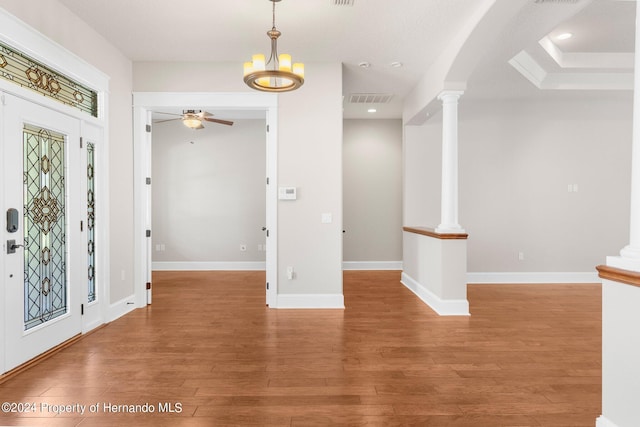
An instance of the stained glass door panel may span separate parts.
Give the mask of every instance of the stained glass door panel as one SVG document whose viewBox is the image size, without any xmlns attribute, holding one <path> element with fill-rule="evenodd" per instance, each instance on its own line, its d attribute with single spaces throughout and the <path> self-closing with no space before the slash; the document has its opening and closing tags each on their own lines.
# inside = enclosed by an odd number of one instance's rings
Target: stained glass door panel
<svg viewBox="0 0 640 427">
<path fill-rule="evenodd" d="M 80 306 L 82 290 L 86 294 L 86 256 L 86 245 L 81 245 L 84 238 L 79 226 L 82 213 L 80 207 L 83 201 L 80 182 L 87 174 L 81 172 L 79 140 L 79 121 L 73 118 L 9 95 L 5 95 L 3 140 L 4 154 L 2 161 L 5 202 L 5 207 L 20 210 L 19 225 L 17 232 L 3 231 L 7 240 L 12 239 L 16 241 L 15 253 L 3 255 L 5 271 L 4 285 L 5 295 L 5 371 L 29 360 L 79 333 L 81 326 Z"/>
<path fill-rule="evenodd" d="M 90 142 L 87 145 L 87 294 L 87 302 L 91 303 L 96 301 L 97 294 L 96 283 L 96 255 L 95 251 L 96 247 L 95 243 L 96 235 L 95 225 L 96 221 L 96 202 L 95 168 L 96 164 L 95 159 L 95 144 Z"/>
<path fill-rule="evenodd" d="M 24 326 L 26 330 L 68 313 L 66 258 L 66 234 L 65 139 L 65 135 L 41 127 L 25 124 L 23 131 L 24 196 L 23 225 L 24 244 Z"/>
</svg>

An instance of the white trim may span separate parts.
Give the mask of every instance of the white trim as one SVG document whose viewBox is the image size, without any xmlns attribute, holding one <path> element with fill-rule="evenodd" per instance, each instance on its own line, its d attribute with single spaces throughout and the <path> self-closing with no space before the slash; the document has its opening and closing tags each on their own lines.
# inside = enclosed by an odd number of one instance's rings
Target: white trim
<svg viewBox="0 0 640 427">
<path fill-rule="evenodd" d="M 467 283 L 476 284 L 533 284 L 556 283 L 601 283 L 597 272 L 481 272 L 475 273 L 471 272 L 467 274 Z"/>
<path fill-rule="evenodd" d="M 109 77 L 101 71 L 64 47 L 44 35 L 23 21 L 12 15 L 0 7 L 0 40 L 23 53 L 70 78 L 99 91 L 107 91 Z"/>
<path fill-rule="evenodd" d="M 344 309 L 344 298 L 342 294 L 278 294 L 277 299 L 277 309 Z"/>
<path fill-rule="evenodd" d="M 133 295 L 115 302 L 117 303 L 110 304 L 108 314 L 107 324 L 127 314 L 136 309 L 135 298 Z"/>
<path fill-rule="evenodd" d="M 265 224 L 268 230 L 267 234 L 265 259 L 266 281 L 268 285 L 266 291 L 266 304 L 270 307 L 277 305 L 278 276 L 278 195 L 278 117 L 277 98 L 272 98 L 274 105 L 266 109 L 266 123 L 269 130 L 266 134 L 266 174 L 270 183 L 266 185 L 266 220 Z"/>
<path fill-rule="evenodd" d="M 555 62 L 559 66 L 564 69 L 568 68 L 573 69 L 623 69 L 632 70 L 634 67 L 634 53 L 630 52 L 563 52 L 548 36 L 544 36 L 538 43 Z"/>
<path fill-rule="evenodd" d="M 513 67 L 538 88 L 541 89 L 542 83 L 546 78 L 548 74 L 545 69 L 540 66 L 527 52 L 523 50 L 508 61 L 509 64 Z"/>
<path fill-rule="evenodd" d="M 96 251 L 97 282 L 99 295 L 96 303 L 91 305 L 100 311 L 97 315 L 81 327 L 84 333 L 124 314 L 130 308 L 109 307 L 110 286 L 109 273 L 110 232 L 109 219 L 109 162 L 108 158 L 109 146 L 109 115 L 108 106 L 109 76 L 82 58 L 0 7 L 0 40 L 5 44 L 23 53 L 71 79 L 96 91 L 98 98 L 98 117 L 94 117 L 85 112 L 4 80 L 0 80 L 0 90 L 41 106 L 77 119 L 82 123 L 82 128 L 86 124 L 98 127 L 103 136 L 98 140 L 99 159 L 97 165 L 100 169 L 96 182 L 99 200 L 96 215 L 102 218 L 96 228 L 97 237 L 101 249 Z M 4 318 L 0 315 L 0 344 L 5 345 L 4 331 L 5 327 Z M 3 354 L 0 358 L 0 367 L 4 367 Z M 0 189 L 0 197 L 4 190 Z M 0 292 L 4 287 L 2 283 Z"/>
<path fill-rule="evenodd" d="M 343 261 L 342 266 L 343 270 L 402 270 L 403 265 L 402 261 Z"/>
<path fill-rule="evenodd" d="M 618 427 L 617 425 L 612 422 L 603 415 L 602 415 L 596 419 L 596 427 Z"/>
<path fill-rule="evenodd" d="M 83 324 L 83 328 L 82 333 L 85 334 L 98 327 L 104 324 L 106 324 L 105 323 L 102 318 L 93 321 L 89 323 Z"/>
<path fill-rule="evenodd" d="M 403 272 L 401 278 L 401 283 L 411 291 L 438 314 L 444 316 L 469 316 L 469 304 L 467 300 L 446 300 L 442 299 L 430 291 L 407 274 Z"/>
<path fill-rule="evenodd" d="M 265 224 L 269 231 L 267 242 L 267 258 L 266 269 L 267 281 L 270 285 L 266 292 L 266 302 L 270 307 L 276 304 L 278 286 L 277 233 L 277 147 L 278 123 L 277 117 L 278 95 L 274 94 L 251 92 L 244 93 L 186 92 L 133 92 L 134 128 L 134 288 L 137 307 L 144 307 L 150 299 L 150 294 L 146 289 L 147 276 L 153 267 L 150 258 L 150 239 L 145 238 L 145 232 L 151 220 L 150 189 L 145 183 L 145 178 L 151 176 L 147 162 L 150 157 L 150 149 L 151 135 L 145 131 L 145 125 L 150 123 L 151 110 L 169 107 L 197 106 L 204 108 L 217 108 L 265 111 L 270 130 L 267 136 L 267 169 L 270 180 L 266 204 L 267 212 Z"/>
<path fill-rule="evenodd" d="M 266 271 L 266 262 L 262 261 L 248 262 L 235 262 L 232 261 L 228 262 L 152 262 L 152 271 Z"/>
<path fill-rule="evenodd" d="M 507 62 L 539 89 L 544 90 L 633 90 L 634 80 L 634 76 L 632 72 L 625 73 L 589 72 L 575 72 L 571 73 L 567 72 L 549 72 L 540 65 L 528 52 L 523 50 Z"/>
</svg>

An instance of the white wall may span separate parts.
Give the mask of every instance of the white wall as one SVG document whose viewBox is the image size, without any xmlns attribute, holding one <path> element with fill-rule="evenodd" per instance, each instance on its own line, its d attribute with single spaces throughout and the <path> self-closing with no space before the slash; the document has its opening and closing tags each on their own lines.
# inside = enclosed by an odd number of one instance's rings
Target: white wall
<svg viewBox="0 0 640 427">
<path fill-rule="evenodd" d="M 468 272 L 594 272 L 594 267 L 602 262 L 608 254 L 616 253 L 627 243 L 629 221 L 631 123 L 632 97 L 628 93 L 607 94 L 540 94 L 538 101 L 525 103 L 518 101 L 477 101 L 461 98 L 459 111 L 460 195 L 460 223 L 469 234 L 468 247 Z M 419 128 L 405 127 L 405 187 L 406 197 L 422 197 L 420 202 L 405 199 L 405 224 L 435 226 L 439 219 L 439 177 L 433 176 L 440 160 L 437 146 L 441 143 L 441 115 Z M 567 184 L 578 184 L 578 191 L 569 193 Z M 518 260 L 519 251 L 524 254 L 524 260 Z M 414 182 L 425 182 L 424 189 Z"/>
<path fill-rule="evenodd" d="M 185 127 L 179 120 L 155 124 L 153 128 L 152 192 L 153 262 L 232 262 L 265 261 L 265 250 L 257 246 L 265 244 L 265 233 L 261 229 L 265 224 L 265 179 L 266 175 L 265 120 L 245 120 L 234 120 L 234 126 L 206 123 L 204 129 L 192 130 Z M 240 244 L 245 245 L 247 251 L 240 251 Z"/>
<path fill-rule="evenodd" d="M 344 120 L 343 165 L 344 193 L 344 258 L 345 262 L 362 261 L 368 262 L 385 261 L 394 261 L 398 262 L 402 260 L 402 123 L 400 119 L 374 120 Z"/>
<path fill-rule="evenodd" d="M 299 192 L 297 202 L 281 202 L 278 207 L 279 247 L 279 293 L 298 294 L 324 293 L 342 295 L 342 231 L 343 227 L 342 182 L 342 144 L 343 130 L 342 107 L 342 67 L 340 63 L 324 64 L 313 63 L 305 66 L 305 85 L 299 91 L 279 96 L 279 139 L 278 144 L 279 186 L 298 186 Z M 293 266 L 296 272 L 296 280 L 286 280 L 286 266 Z M 331 214 L 333 223 L 329 224 L 320 223 L 323 212 Z"/>
<path fill-rule="evenodd" d="M 637 307 L 640 302 L 640 288 L 635 286 L 604 279 L 602 293 L 603 297 L 602 368 L 602 412 L 603 416 L 598 419 L 597 427 L 628 427 L 640 425 L 640 411 L 638 407 L 638 396 L 640 396 L 640 366 L 638 362 L 640 355 L 640 339 L 635 327 L 640 321 L 640 312 Z"/>
<path fill-rule="evenodd" d="M 279 186 L 293 186 L 298 188 L 298 200 L 294 202 L 280 201 L 278 205 L 278 256 L 279 294 L 313 295 L 328 294 L 336 296 L 335 301 L 342 299 L 342 69 L 340 63 L 305 63 L 305 85 L 297 91 L 278 95 L 278 174 Z M 134 63 L 134 91 L 173 92 L 246 92 L 251 90 L 242 82 L 242 64 L 210 63 L 144 63 Z M 333 221 L 329 224 L 320 223 L 323 212 L 331 214 Z M 288 280 L 286 270 L 290 265 L 296 272 L 294 280 Z"/>
<path fill-rule="evenodd" d="M 110 170 L 110 216 L 111 228 L 110 239 L 113 244 L 110 253 L 110 297 L 112 303 L 134 294 L 133 273 L 133 187 L 132 183 L 133 165 L 131 101 L 132 83 L 132 63 L 101 36 L 56 0 L 41 0 L 36 4 L 19 0 L 0 0 L 0 6 L 54 41 L 66 48 L 110 77 L 109 84 L 109 122 L 108 126 Z"/>
<path fill-rule="evenodd" d="M 441 131 L 442 113 L 433 116 L 431 121 L 422 126 L 404 126 L 403 153 L 403 225 L 412 226 L 427 226 L 435 228 L 440 222 L 441 173 L 442 157 L 442 142 Z"/>
</svg>

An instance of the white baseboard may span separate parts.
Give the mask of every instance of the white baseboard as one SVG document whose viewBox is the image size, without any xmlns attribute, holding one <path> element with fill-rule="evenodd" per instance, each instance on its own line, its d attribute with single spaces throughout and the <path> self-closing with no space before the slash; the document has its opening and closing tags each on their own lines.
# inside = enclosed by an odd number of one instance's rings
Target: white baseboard
<svg viewBox="0 0 640 427">
<path fill-rule="evenodd" d="M 108 318 L 106 323 L 111 322 L 127 314 L 137 308 L 135 304 L 135 297 L 133 294 L 132 296 L 122 299 L 116 303 L 110 304 L 108 311 Z"/>
<path fill-rule="evenodd" d="M 410 290 L 437 313 L 443 316 L 469 316 L 469 304 L 467 300 L 443 300 L 407 274 L 403 272 L 402 274 L 401 283 Z"/>
<path fill-rule="evenodd" d="M 91 323 L 84 325 L 83 326 L 82 333 L 85 334 L 102 325 L 106 323 L 101 319 L 98 319 Z"/>
<path fill-rule="evenodd" d="M 596 427 L 618 427 L 618 426 L 609 420 L 603 415 L 602 415 L 596 419 Z"/>
<path fill-rule="evenodd" d="M 276 308 L 281 309 L 344 309 L 344 296 L 341 294 L 278 294 L 277 299 L 277 304 Z"/>
<path fill-rule="evenodd" d="M 592 272 L 497 272 L 467 273 L 467 283 L 474 284 L 533 284 L 556 283 L 601 283 L 597 272 Z"/>
<path fill-rule="evenodd" d="M 247 262 L 152 262 L 152 271 L 262 271 L 266 270 L 266 262 L 262 261 L 251 261 Z"/>
<path fill-rule="evenodd" d="M 342 264 L 344 270 L 402 270 L 403 266 L 402 261 L 344 261 Z"/>
</svg>

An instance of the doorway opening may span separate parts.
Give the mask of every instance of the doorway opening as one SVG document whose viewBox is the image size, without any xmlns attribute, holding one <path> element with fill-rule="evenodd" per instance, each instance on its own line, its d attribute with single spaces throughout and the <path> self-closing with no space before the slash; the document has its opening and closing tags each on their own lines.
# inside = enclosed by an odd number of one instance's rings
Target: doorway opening
<svg viewBox="0 0 640 427">
<path fill-rule="evenodd" d="M 221 111 L 234 112 L 238 116 L 249 114 L 261 114 L 266 123 L 265 136 L 266 150 L 265 175 L 265 201 L 264 232 L 266 237 L 264 245 L 266 280 L 265 287 L 266 305 L 276 308 L 277 293 L 277 98 L 275 94 L 231 93 L 134 93 L 134 173 L 135 219 L 134 226 L 135 290 L 136 306 L 142 307 L 152 302 L 151 274 L 153 267 L 153 254 L 156 248 L 153 242 L 152 225 L 152 129 L 153 111 L 181 111 L 185 106 L 194 107 L 210 112 Z M 238 241 L 238 252 L 243 243 Z M 163 242 L 155 242 L 161 246 Z"/>
<path fill-rule="evenodd" d="M 192 129 L 183 124 L 182 111 L 190 111 L 185 108 L 174 112 L 153 112 L 152 145 L 152 271 L 245 270 L 266 270 L 266 264 L 266 211 L 265 179 L 266 175 L 265 111 L 198 111 L 224 123 L 202 122 L 199 128 Z"/>
</svg>

